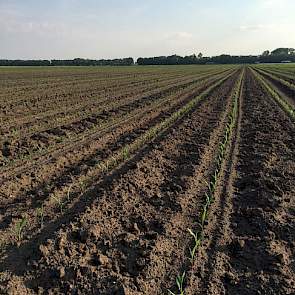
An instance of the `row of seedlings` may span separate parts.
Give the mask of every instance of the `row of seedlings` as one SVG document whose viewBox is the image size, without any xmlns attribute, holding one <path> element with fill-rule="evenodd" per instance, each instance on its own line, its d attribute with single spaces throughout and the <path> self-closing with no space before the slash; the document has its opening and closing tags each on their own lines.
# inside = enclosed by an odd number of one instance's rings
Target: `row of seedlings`
<svg viewBox="0 0 295 295">
<path fill-rule="evenodd" d="M 192 265 L 195 259 L 198 250 L 202 244 L 203 239 L 204 235 L 205 225 L 208 220 L 208 215 L 210 207 L 214 201 L 214 196 L 217 186 L 218 180 L 221 174 L 223 164 L 226 157 L 226 151 L 230 141 L 232 133 L 236 125 L 238 113 L 239 99 L 241 93 L 243 76 L 244 76 L 244 70 L 240 77 L 236 86 L 233 93 L 233 103 L 231 111 L 228 117 L 228 121 L 226 125 L 224 135 L 222 140 L 219 144 L 218 150 L 216 158 L 216 164 L 214 172 L 211 176 L 209 183 L 207 183 L 207 191 L 205 194 L 201 212 L 198 216 L 197 224 L 198 230 L 194 232 L 194 231 L 188 228 L 189 235 L 192 236 L 193 240 L 192 246 L 189 248 L 190 258 L 189 256 L 190 265 Z M 175 293 L 168 289 L 168 293 L 171 295 L 184 295 L 185 283 L 186 272 L 185 271 L 176 277 L 176 286 L 179 293 Z"/>
<path fill-rule="evenodd" d="M 171 116 L 167 118 L 160 123 L 150 129 L 132 143 L 125 146 L 112 156 L 105 160 L 97 164 L 98 170 L 101 174 L 107 173 L 121 165 L 147 144 L 159 136 L 167 129 L 173 125 L 176 121 L 182 118 L 192 110 L 200 101 L 208 96 L 212 91 L 218 87 L 230 77 L 234 74 L 232 72 L 215 83 L 178 110 L 171 114 Z M 84 193 L 87 187 L 90 187 L 93 183 L 90 176 L 90 179 L 79 180 L 79 185 L 76 187 L 73 185 L 69 187 L 65 197 L 59 196 L 53 193 L 52 195 L 52 199 L 58 206 L 60 213 L 63 213 L 67 206 L 71 204 L 70 195 L 74 194 Z M 28 217 L 24 217 L 16 223 L 15 229 L 11 231 L 18 245 L 19 244 L 23 236 L 25 228 L 28 224 Z M 40 207 L 36 209 L 36 216 L 41 229 L 44 223 L 45 211 L 44 204 Z M 19 230 L 20 227 L 20 234 L 18 234 Z"/>
<path fill-rule="evenodd" d="M 267 92 L 269 92 L 271 95 L 275 100 L 286 112 L 292 119 L 293 120 L 295 120 L 295 111 L 294 107 L 290 104 L 283 98 L 267 83 L 266 79 L 262 77 L 262 76 L 252 69 L 251 69 L 254 75 Z"/>
</svg>

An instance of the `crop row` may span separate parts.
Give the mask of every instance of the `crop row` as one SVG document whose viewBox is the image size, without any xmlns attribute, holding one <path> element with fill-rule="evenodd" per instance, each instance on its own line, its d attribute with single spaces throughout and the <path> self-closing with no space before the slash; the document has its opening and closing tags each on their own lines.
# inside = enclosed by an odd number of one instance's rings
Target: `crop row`
<svg viewBox="0 0 295 295">
<path fill-rule="evenodd" d="M 254 75 L 258 80 L 267 92 L 271 94 L 271 95 L 274 99 L 286 112 L 294 121 L 295 119 L 295 110 L 293 106 L 289 103 L 282 97 L 280 96 L 276 90 L 272 87 L 270 85 L 266 80 L 266 79 L 262 77 L 263 76 L 252 69 L 251 70 Z"/>
<path fill-rule="evenodd" d="M 75 133 L 70 133 L 64 128 L 63 132 L 59 135 L 49 136 L 50 140 L 47 144 L 42 141 L 42 138 L 46 139 L 47 138 L 46 134 L 34 134 L 32 139 L 24 140 L 24 147 L 22 151 L 22 147 L 21 140 L 17 145 L 19 151 L 18 152 L 21 157 L 19 157 L 21 161 L 28 159 L 28 160 L 32 161 L 35 156 L 40 157 L 47 154 L 51 151 L 55 152 L 59 149 L 61 149 L 65 146 L 69 147 L 74 143 L 87 140 L 88 139 L 99 132 L 118 124 L 127 119 L 132 117 L 140 112 L 146 113 L 151 105 L 154 109 L 159 104 L 165 103 L 165 101 L 168 103 L 175 93 L 184 93 L 193 91 L 197 85 L 204 87 L 224 76 L 224 74 L 221 74 L 211 77 L 206 76 L 193 83 L 190 82 L 188 86 L 186 85 L 177 87 L 169 88 L 163 92 L 148 96 L 140 101 L 132 103 L 135 106 L 123 106 L 117 110 L 117 114 L 115 115 L 111 112 L 109 112 L 108 119 L 106 118 L 100 120 L 95 124 L 90 125 L 85 123 L 85 129 L 83 126 L 83 119 L 81 122 L 80 127 L 74 128 Z M 7 164 L 14 164 L 9 158 Z M 25 147 L 30 144 L 31 148 L 29 150 Z M 105 112 L 105 116 L 107 116 L 108 112 Z M 54 132 L 54 127 L 51 132 Z M 13 160 L 16 160 L 15 155 Z M 128 108 L 128 114 L 126 111 Z"/>
<path fill-rule="evenodd" d="M 87 84 L 84 90 L 79 83 L 77 87 L 73 92 L 73 87 L 68 90 L 64 88 L 58 89 L 50 87 L 48 92 L 37 88 L 36 93 L 29 93 L 26 91 L 21 95 L 21 101 L 17 101 L 14 96 L 10 94 L 5 95 L 12 98 L 11 102 L 6 101 L 7 110 L 5 115 L 2 119 L 2 131 L 4 127 L 3 123 L 11 123 L 15 122 L 17 124 L 28 125 L 32 120 L 37 122 L 41 119 L 51 120 L 56 120 L 57 116 L 61 116 L 60 120 L 69 119 L 74 116 L 78 117 L 91 111 L 95 106 L 99 106 L 112 100 L 117 100 L 126 96 L 132 96 L 149 91 L 156 88 L 164 87 L 170 84 L 178 83 L 189 79 L 189 77 L 181 78 L 171 77 L 159 79 L 158 77 L 153 79 L 150 78 L 148 82 L 144 80 L 138 83 L 133 80 L 127 80 L 124 85 L 121 83 L 117 86 L 111 84 L 107 87 L 103 85 L 95 85 Z M 84 111 L 80 114 L 76 114 L 77 111 Z"/>
<path fill-rule="evenodd" d="M 265 66 L 258 66 L 254 67 L 262 70 L 270 73 L 275 74 L 282 77 L 287 79 L 287 80 L 291 82 L 295 82 L 294 71 L 293 72 L 287 69 L 289 68 L 281 65 L 279 65 L 275 67 L 271 66 L 267 66 L 263 65 Z"/>
<path fill-rule="evenodd" d="M 269 72 L 264 70 L 265 69 L 259 69 L 255 68 L 259 73 L 264 75 L 276 81 L 289 88 L 293 90 L 295 90 L 295 84 L 291 82 L 287 81 L 286 80 L 282 78 L 282 76 L 274 74 L 273 72 Z"/>
<path fill-rule="evenodd" d="M 214 201 L 214 197 L 219 179 L 221 175 L 224 161 L 225 161 L 227 148 L 229 146 L 232 133 L 236 125 L 238 112 L 239 100 L 241 93 L 243 77 L 244 77 L 244 70 L 240 76 L 234 89 L 232 95 L 232 108 L 228 116 L 227 123 L 225 127 L 223 138 L 218 147 L 217 154 L 215 161 L 215 169 L 212 174 L 208 183 L 207 184 L 207 191 L 204 197 L 204 202 L 201 207 L 202 207 L 200 214 L 199 213 L 196 225 L 197 230 L 188 229 L 188 234 L 192 237 L 193 241 L 191 246 L 189 249 L 190 256 L 189 257 L 190 265 L 192 265 L 195 260 L 196 255 L 199 248 L 201 247 L 204 236 L 205 225 L 208 221 L 208 216 L 210 207 Z M 185 295 L 185 283 L 186 273 L 185 271 L 176 277 L 176 285 L 179 295 Z M 168 289 L 169 294 L 175 295 L 177 294 Z"/>
<path fill-rule="evenodd" d="M 48 128 L 53 129 L 65 125 L 71 126 L 78 122 L 82 122 L 85 120 L 93 121 L 98 116 L 97 113 L 104 115 L 105 112 L 110 111 L 115 112 L 117 107 L 127 105 L 132 102 L 134 102 L 142 97 L 153 95 L 163 92 L 166 92 L 177 87 L 181 87 L 202 79 L 206 78 L 222 73 L 220 71 L 214 73 L 177 80 L 173 79 L 168 81 L 154 82 L 149 82 L 148 86 L 144 86 L 143 88 L 135 88 L 131 85 L 129 90 L 123 87 L 124 93 L 116 93 L 116 96 L 109 95 L 106 97 L 98 95 L 99 99 L 91 98 L 87 99 L 79 97 L 77 103 L 71 98 L 68 106 L 64 100 L 62 102 L 63 106 L 61 109 L 58 105 L 54 104 L 51 98 L 41 101 L 49 104 L 50 111 L 34 115 L 30 110 L 26 116 L 21 118 L 13 118 L 14 122 L 8 122 L 4 125 L 4 120 L 8 117 L 3 115 L 1 127 L 2 131 L 1 132 L 6 137 L 27 136 L 36 132 L 46 132 Z M 38 112 L 43 108 L 40 105 Z"/>
<path fill-rule="evenodd" d="M 24 115 L 27 109 L 26 106 L 30 106 L 28 110 L 31 114 L 38 114 L 42 110 L 43 112 L 52 110 L 52 102 L 64 110 L 72 106 L 71 104 L 74 100 L 78 103 L 81 98 L 84 100 L 94 98 L 99 95 L 100 96 L 110 97 L 123 89 L 123 95 L 127 91 L 131 91 L 137 88 L 147 87 L 152 84 L 154 84 L 154 88 L 159 87 L 158 83 L 172 81 L 177 82 L 186 79 L 192 79 L 200 74 L 208 74 L 213 73 L 216 69 L 209 70 L 205 68 L 204 70 L 195 72 L 191 71 L 186 72 L 182 75 L 176 72 L 161 73 L 161 75 L 157 75 L 158 71 L 155 70 L 154 72 L 131 76 L 127 75 L 118 80 L 115 79 L 111 76 L 103 79 L 84 81 L 82 76 L 81 81 L 69 81 L 69 85 L 65 86 L 60 83 L 56 85 L 49 83 L 45 86 L 37 79 L 35 80 L 35 86 L 31 89 L 25 89 L 19 93 L 17 92 L 17 88 L 13 88 L 7 92 L 3 86 L 1 88 L 1 94 L 5 100 L 6 106 L 5 110 L 12 115 L 15 113 Z M 66 75 L 62 80 L 67 80 Z M 48 109 L 45 105 L 49 105 Z"/>
<path fill-rule="evenodd" d="M 20 183 L 21 192 L 18 197 L 16 189 L 17 188 L 15 180 L 8 182 L 6 177 L 6 182 L 5 186 L 8 195 L 14 195 L 18 200 L 19 205 L 23 195 L 26 194 L 37 197 L 40 186 L 44 187 L 46 183 L 46 190 L 43 191 L 42 198 L 46 196 L 49 192 L 54 190 L 55 184 L 60 183 L 63 178 L 63 184 L 68 183 L 71 178 L 79 176 L 74 172 L 78 170 L 80 174 L 85 174 L 95 176 L 97 173 L 94 164 L 103 160 L 122 146 L 122 142 L 125 143 L 125 138 L 128 139 L 127 142 L 133 141 L 147 130 L 158 123 L 185 104 L 209 86 L 213 84 L 214 80 L 207 84 L 202 84 L 202 86 L 187 92 L 181 92 L 177 95 L 172 95 L 163 100 L 159 100 L 150 107 L 145 109 L 143 112 L 138 112 L 126 121 L 122 121 L 111 129 L 105 130 L 105 133 L 100 133 L 99 138 L 103 139 L 98 141 L 93 138 L 90 141 L 89 145 L 85 143 L 81 146 L 74 145 L 67 147 L 67 150 L 61 150 L 60 156 L 55 153 L 54 157 L 57 159 L 53 162 L 39 161 L 39 165 L 34 164 L 29 167 L 25 167 L 26 172 L 35 167 L 34 172 L 42 176 L 45 171 L 46 177 L 42 181 L 30 183 L 31 176 L 26 176 L 26 186 L 22 184 L 21 178 L 16 181 Z M 67 168 L 58 164 L 58 158 L 63 158 L 63 154 L 67 154 L 68 163 Z M 73 173 L 75 176 L 65 178 L 65 175 L 72 175 Z M 78 154 L 73 151 L 80 149 Z M 50 176 L 49 171 L 52 171 L 52 176 Z M 29 191 L 25 188 L 28 187 Z"/>
<path fill-rule="evenodd" d="M 155 126 L 151 128 L 141 136 L 132 143 L 124 146 L 117 152 L 109 157 L 105 160 L 97 164 L 98 170 L 103 174 L 104 174 L 119 166 L 131 157 L 136 153 L 145 145 L 161 134 L 165 130 L 175 123 L 178 120 L 183 117 L 189 112 L 193 109 L 200 100 L 205 98 L 211 91 L 223 83 L 227 79 L 233 74 L 225 77 L 211 86 L 205 91 L 196 97 L 191 100 L 185 105 L 173 113 L 167 118 Z M 68 190 L 65 195 L 58 195 L 54 194 L 50 197 L 52 201 L 56 203 L 57 207 L 62 212 L 66 209 L 66 205 L 69 205 L 69 196 L 75 193 L 84 192 L 86 187 L 90 187 L 93 183 L 88 183 L 88 181 L 95 181 L 92 176 L 88 179 L 78 180 L 79 185 L 77 187 L 73 186 L 69 186 Z M 45 212 L 44 211 L 45 206 L 42 206 L 36 210 L 36 214 L 37 218 L 43 221 Z M 27 224 L 22 219 L 16 223 L 16 227 L 19 228 L 21 224 Z M 21 227 L 23 233 L 24 231 L 24 227 Z M 16 229 L 15 232 L 19 232 Z M 17 241 L 19 239 L 15 237 Z"/>
</svg>

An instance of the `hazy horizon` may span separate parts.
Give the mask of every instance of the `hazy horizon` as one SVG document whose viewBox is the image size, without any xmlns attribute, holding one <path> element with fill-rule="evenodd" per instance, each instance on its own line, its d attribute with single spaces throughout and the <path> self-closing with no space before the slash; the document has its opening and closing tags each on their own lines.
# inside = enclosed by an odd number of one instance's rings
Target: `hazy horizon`
<svg viewBox="0 0 295 295">
<path fill-rule="evenodd" d="M 206 56 L 212 56 L 221 54 L 244 55 L 255 55 L 260 54 L 265 50 L 272 50 L 278 47 L 295 47 L 295 19 L 293 15 L 295 10 L 295 1 L 289 0 L 250 0 L 246 2 L 211 0 L 204 2 L 198 0 L 170 1 L 160 1 L 153 0 L 147 1 L 123 0 L 119 1 L 69 0 L 53 0 L 49 2 L 32 0 L 25 1 L 15 0 L 0 0 L 0 59 L 70 59 L 79 57 L 93 59 L 129 57 L 133 58 L 176 54 L 183 55 L 197 54 L 201 52 Z"/>
</svg>

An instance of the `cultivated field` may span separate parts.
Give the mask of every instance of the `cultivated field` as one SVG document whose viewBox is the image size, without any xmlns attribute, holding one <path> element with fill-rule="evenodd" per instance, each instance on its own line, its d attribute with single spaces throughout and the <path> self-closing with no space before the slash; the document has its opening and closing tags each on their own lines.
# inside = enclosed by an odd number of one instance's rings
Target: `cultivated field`
<svg viewBox="0 0 295 295">
<path fill-rule="evenodd" d="M 113 67 L 80 67 L 0 68 L 0 294 L 182 294 L 276 295 L 295 294 L 295 83 L 295 65 L 222 66 L 209 65 L 203 66 Z"/>
</svg>

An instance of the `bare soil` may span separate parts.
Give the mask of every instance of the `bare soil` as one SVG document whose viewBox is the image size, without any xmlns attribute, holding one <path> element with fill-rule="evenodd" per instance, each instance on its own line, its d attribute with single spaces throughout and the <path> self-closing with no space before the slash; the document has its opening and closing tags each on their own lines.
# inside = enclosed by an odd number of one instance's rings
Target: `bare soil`
<svg viewBox="0 0 295 295">
<path fill-rule="evenodd" d="M 39 156 L 31 143 L 32 157 L 22 159 L 10 149 L 13 137 L 7 137 L 8 143 L 2 142 L 2 154 L 10 160 L 0 171 L 0 242 L 0 294 L 168 294 L 168 289 L 179 294 L 174 279 L 185 271 L 184 294 L 239 294 L 243 295 L 266 294 L 276 295 L 295 294 L 295 199 L 294 181 L 295 177 L 295 124 L 274 101 L 247 67 L 225 68 L 211 67 L 203 68 L 201 73 L 190 67 L 178 69 L 168 73 L 162 72 L 162 88 L 156 86 L 160 69 L 148 69 L 137 77 L 131 70 L 126 77 L 120 72 L 98 73 L 90 71 L 81 83 L 81 95 L 95 94 L 118 83 L 118 88 L 113 90 L 109 104 L 95 106 L 92 112 L 99 116 L 101 107 L 106 109 L 105 125 L 101 125 L 95 120 L 81 129 L 73 125 L 76 119 L 71 116 L 66 126 L 62 120 L 58 127 L 58 131 L 69 132 L 67 126 L 73 126 L 72 138 L 67 138 L 68 143 L 48 143 L 48 150 Z M 204 229 L 204 238 L 193 262 L 189 258 L 189 249 L 193 243 L 187 229 L 198 229 L 198 220 L 204 201 L 204 195 L 216 165 L 216 157 L 233 104 L 234 91 L 241 76 L 242 84 L 238 99 L 238 117 L 227 147 L 214 197 Z M 211 90 L 187 113 L 109 170 L 102 172 L 100 164 L 159 125 L 222 79 L 222 83 Z M 6 73 L 1 86 L 7 94 L 16 87 L 15 99 L 21 99 L 22 92 L 34 93 L 36 86 L 21 73 Z M 55 85 L 60 93 L 80 77 L 78 73 L 70 72 L 56 73 L 57 77 L 47 72 L 37 75 L 41 85 Z M 14 145 L 21 151 L 25 148 L 15 143 L 35 135 L 37 142 L 44 140 L 38 128 L 33 131 L 28 126 L 27 134 L 20 138 L 16 133 Z M 128 85 L 141 85 L 146 78 L 151 78 L 151 83 L 120 98 L 118 104 L 111 105 Z M 23 217 L 27 222 L 18 241 L 16 234 L 17 224 Z M 13 121 L 6 116 L 7 127 Z M 85 105 L 78 105 L 79 114 Z M 34 126 L 35 122 L 32 118 L 27 121 Z M 91 81 L 102 83 L 94 87 Z M 66 101 L 70 101 L 69 94 L 65 94 Z M 58 200 L 62 201 L 63 207 L 59 206 Z"/>
</svg>

